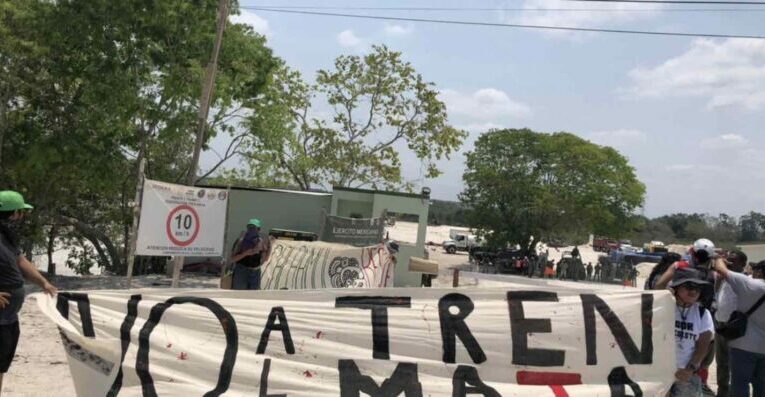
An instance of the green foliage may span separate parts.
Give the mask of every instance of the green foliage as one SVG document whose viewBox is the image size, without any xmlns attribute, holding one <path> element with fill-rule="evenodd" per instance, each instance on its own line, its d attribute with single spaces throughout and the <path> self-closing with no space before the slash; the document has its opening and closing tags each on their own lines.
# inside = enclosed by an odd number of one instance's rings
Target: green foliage
<svg viewBox="0 0 765 397">
<path fill-rule="evenodd" d="M 36 208 L 28 222 L 35 227 L 36 245 L 43 245 L 41 229 L 58 223 L 64 235 L 71 230 L 94 246 L 99 263 L 116 272 L 123 272 L 139 159 L 147 159 L 147 177 L 173 182 L 180 181 L 189 168 L 202 78 L 214 41 L 217 0 L 166 0 L 161 2 L 92 0 L 52 2 L 40 0 L 11 0 L 0 3 L 0 139 L 0 186 L 21 190 Z M 239 145 L 246 136 L 239 128 L 243 115 L 250 111 L 277 62 L 265 44 L 265 39 L 244 25 L 229 24 L 224 35 L 214 98 L 205 138 L 229 133 Z M 221 162 L 237 153 L 238 146 L 234 145 Z"/>
<path fill-rule="evenodd" d="M 538 240 L 570 234 L 583 234 L 591 232 L 608 235 L 626 231 L 634 211 L 642 205 L 645 188 L 637 179 L 634 171 L 625 158 L 612 148 L 599 146 L 568 133 L 542 134 L 527 129 L 519 130 L 507 129 L 490 131 L 481 135 L 475 144 L 475 150 L 467 154 L 467 169 L 464 175 L 465 189 L 460 196 L 461 201 L 471 208 L 468 214 L 470 225 L 487 235 L 490 244 L 501 246 L 511 243 L 528 249 L 532 236 Z"/>
<path fill-rule="evenodd" d="M 428 225 L 435 225 L 468 226 L 466 215 L 467 209 L 462 203 L 449 201 L 435 200 L 431 200 L 428 216 Z"/>
<path fill-rule="evenodd" d="M 657 240 L 665 242 L 677 242 L 688 243 L 700 238 L 709 238 L 718 245 L 730 245 L 740 242 L 749 242 L 762 241 L 765 228 L 765 215 L 755 212 L 751 212 L 738 219 L 723 213 L 717 216 L 695 213 L 691 214 L 679 213 L 667 215 L 652 219 L 637 217 L 634 223 L 635 227 L 627 236 L 635 242 L 642 243 Z"/>
<path fill-rule="evenodd" d="M 283 65 L 277 70 L 250 119 L 250 129 L 254 139 L 249 151 L 253 169 L 306 190 L 315 187 L 345 186 L 412 190 L 412 185 L 401 177 L 399 151 L 408 150 L 424 163 L 427 177 L 437 177 L 440 173 L 434 162 L 448 156 L 459 148 L 466 134 L 448 125 L 445 105 L 437 97 L 438 92 L 409 63 L 402 60 L 401 54 L 382 46 L 373 46 L 369 54 L 362 56 L 340 56 L 335 61 L 333 70 L 318 70 L 315 84 L 307 84 L 299 73 Z M 330 118 L 318 117 L 314 104 L 321 98 L 331 110 Z"/>
<path fill-rule="evenodd" d="M 65 264 L 69 268 L 73 270 L 76 275 L 91 275 L 91 268 L 98 263 L 97 257 L 95 251 L 91 246 L 82 244 L 83 246 L 71 248 Z"/>
<path fill-rule="evenodd" d="M 761 241 L 763 238 L 763 232 L 765 229 L 765 215 L 753 211 L 741 217 L 739 221 L 740 236 L 739 237 L 742 242 L 754 241 Z"/>
</svg>

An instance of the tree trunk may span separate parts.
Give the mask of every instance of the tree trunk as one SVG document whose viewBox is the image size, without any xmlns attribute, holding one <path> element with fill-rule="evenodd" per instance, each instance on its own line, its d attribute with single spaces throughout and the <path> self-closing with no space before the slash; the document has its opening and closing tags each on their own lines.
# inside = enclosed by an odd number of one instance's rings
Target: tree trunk
<svg viewBox="0 0 765 397">
<path fill-rule="evenodd" d="M 7 129 L 7 119 L 8 99 L 6 98 L 7 94 L 0 98 L 0 171 L 5 167 L 2 166 L 3 154 L 3 150 L 4 136 Z"/>
<path fill-rule="evenodd" d="M 59 215 L 58 220 L 61 224 L 72 226 L 79 233 L 86 238 L 91 241 L 102 259 L 105 263 L 108 270 L 116 274 L 122 274 L 125 270 L 120 257 L 120 254 L 108 236 L 102 232 L 75 218 Z M 104 246 L 107 249 L 105 254 L 103 250 Z"/>
<path fill-rule="evenodd" d="M 56 265 L 53 261 L 53 253 L 55 249 L 55 240 L 57 236 L 58 229 L 58 225 L 54 223 L 51 227 L 48 237 L 47 250 L 48 264 L 48 268 L 47 272 L 50 277 L 56 274 Z"/>
</svg>

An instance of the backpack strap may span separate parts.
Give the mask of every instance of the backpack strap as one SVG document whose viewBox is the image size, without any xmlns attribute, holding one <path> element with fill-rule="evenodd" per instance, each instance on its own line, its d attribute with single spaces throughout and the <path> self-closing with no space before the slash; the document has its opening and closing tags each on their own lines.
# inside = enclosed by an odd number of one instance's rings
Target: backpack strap
<svg viewBox="0 0 765 397">
<path fill-rule="evenodd" d="M 749 316 L 757 310 L 765 301 L 765 294 L 763 294 L 763 295 L 746 313 L 747 316 Z"/>
</svg>

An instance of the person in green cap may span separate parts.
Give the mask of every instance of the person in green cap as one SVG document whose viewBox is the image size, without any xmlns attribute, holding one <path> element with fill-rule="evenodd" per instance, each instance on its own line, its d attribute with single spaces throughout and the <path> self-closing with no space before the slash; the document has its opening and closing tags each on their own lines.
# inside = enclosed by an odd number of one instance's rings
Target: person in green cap
<svg viewBox="0 0 765 397">
<path fill-rule="evenodd" d="M 233 254 L 230 260 L 234 265 L 232 281 L 232 289 L 239 290 L 256 290 L 260 289 L 261 270 L 260 266 L 267 259 L 269 243 L 269 239 L 260 237 L 262 222 L 254 218 L 249 220 L 245 231 L 242 236 L 238 239 L 232 252 Z"/>
<path fill-rule="evenodd" d="M 43 277 L 37 269 L 21 252 L 19 244 L 18 228 L 26 212 L 34 208 L 25 202 L 21 194 L 14 191 L 0 191 L 0 394 L 2 390 L 3 375 L 7 372 L 14 357 L 20 334 L 18 315 L 24 301 L 24 279 L 34 283 L 41 287 L 45 292 L 52 296 L 57 295 L 57 289 Z"/>
</svg>

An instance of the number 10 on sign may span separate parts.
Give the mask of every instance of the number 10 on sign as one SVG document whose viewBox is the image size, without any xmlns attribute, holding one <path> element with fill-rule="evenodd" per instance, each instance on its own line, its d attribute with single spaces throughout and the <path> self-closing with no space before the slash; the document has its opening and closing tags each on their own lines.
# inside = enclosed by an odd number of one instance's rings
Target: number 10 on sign
<svg viewBox="0 0 765 397">
<path fill-rule="evenodd" d="M 172 243 L 178 246 L 183 247 L 190 245 L 196 238 L 200 229 L 200 221 L 196 210 L 192 207 L 186 204 L 175 207 L 169 214 L 166 221 L 166 230 L 167 236 Z"/>
</svg>

